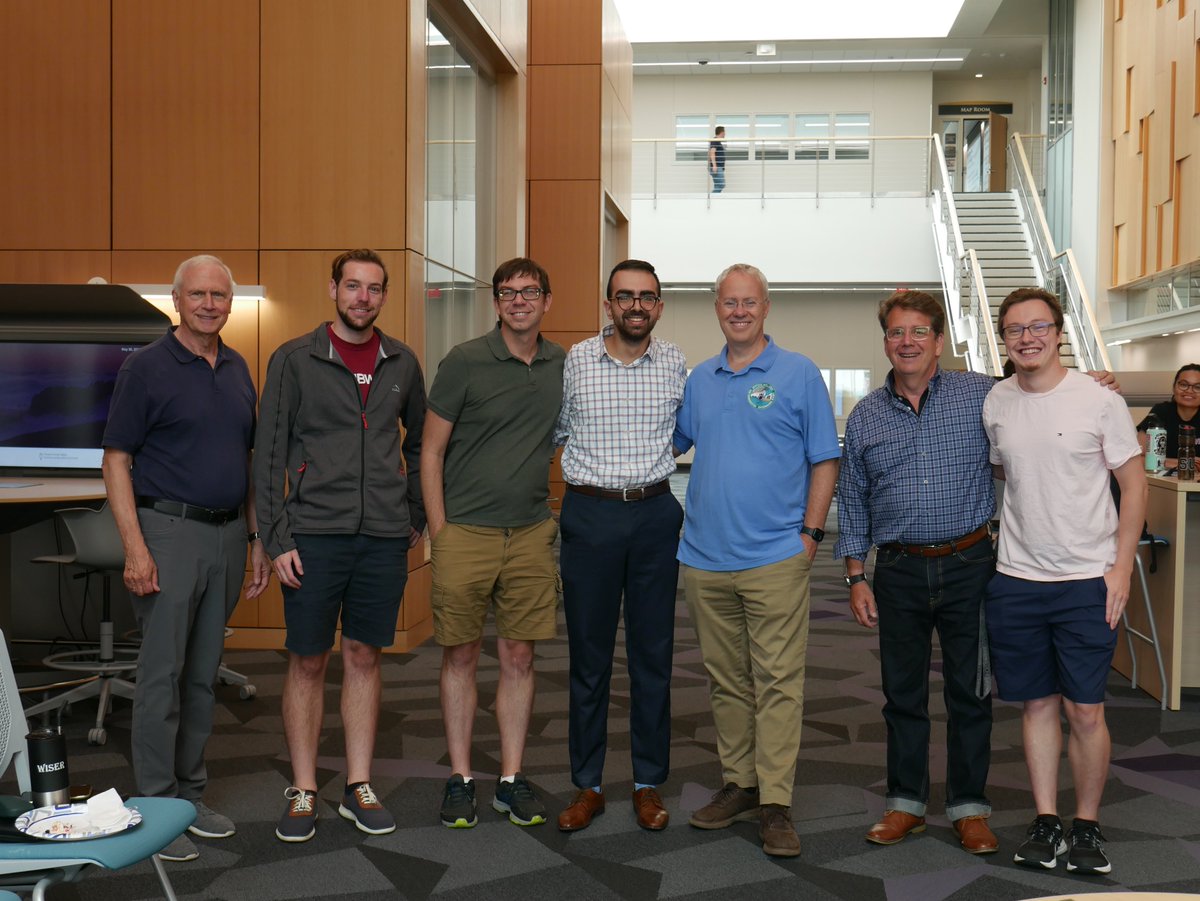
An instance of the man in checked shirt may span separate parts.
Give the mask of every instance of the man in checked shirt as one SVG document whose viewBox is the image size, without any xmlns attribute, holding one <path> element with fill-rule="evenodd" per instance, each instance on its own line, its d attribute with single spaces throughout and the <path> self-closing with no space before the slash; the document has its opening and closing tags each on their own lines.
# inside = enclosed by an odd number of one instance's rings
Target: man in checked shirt
<svg viewBox="0 0 1200 901">
<path fill-rule="evenodd" d="M 623 598 L 631 705 L 630 726 L 634 787 L 633 804 L 638 824 L 649 831 L 665 829 L 669 817 L 655 788 L 669 776 L 670 693 L 677 572 L 676 553 L 683 514 L 667 480 L 675 469 L 671 441 L 686 379 L 685 357 L 677 346 L 651 336 L 663 308 L 660 283 L 652 264 L 628 259 L 614 267 L 606 288 L 605 310 L 612 322 L 601 333 L 572 347 L 564 368 L 564 397 L 555 437 L 563 445 L 562 468 L 567 485 L 561 513 L 561 568 L 570 654 L 569 755 L 576 796 L 558 818 L 559 829 L 567 832 L 586 828 L 605 808 L 602 780 L 607 738 L 607 716 L 616 632 Z"/>
<path fill-rule="evenodd" d="M 857 404 L 847 422 L 838 490 L 839 536 L 833 553 L 844 558 L 852 613 L 863 627 L 878 627 L 887 730 L 888 785 L 883 818 L 866 833 L 868 842 L 890 845 L 924 829 L 929 787 L 929 679 L 932 633 L 937 628 L 941 647 L 947 724 L 946 812 L 964 849 L 973 854 L 995 853 L 999 844 L 986 822 L 991 810 L 985 791 L 990 761 L 991 700 L 980 611 L 995 561 L 988 525 L 996 508 L 987 437 L 982 424 L 982 403 L 996 381 L 983 373 L 943 370 L 937 364 L 943 348 L 944 312 L 941 304 L 923 291 L 897 291 L 880 304 L 879 320 L 884 332 L 884 351 L 893 367 L 884 384 Z M 866 581 L 865 560 L 872 545 L 878 547 L 873 586 Z M 1092 373 L 1105 384 L 1114 384 L 1108 373 Z"/>
</svg>

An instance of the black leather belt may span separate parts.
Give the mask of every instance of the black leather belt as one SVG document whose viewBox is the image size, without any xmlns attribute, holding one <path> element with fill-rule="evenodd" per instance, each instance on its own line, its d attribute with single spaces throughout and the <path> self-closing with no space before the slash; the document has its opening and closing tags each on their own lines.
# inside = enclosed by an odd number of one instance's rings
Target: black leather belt
<svg viewBox="0 0 1200 901">
<path fill-rule="evenodd" d="M 143 496 L 137 496 L 136 501 L 138 507 L 149 509 L 168 515 L 180 517 L 184 519 L 208 523 L 221 524 L 236 520 L 240 514 L 240 508 L 223 509 L 219 508 L 210 508 L 158 498 Z"/>
<path fill-rule="evenodd" d="M 945 542 L 915 545 L 898 542 L 881 545 L 884 549 L 902 551 L 907 554 L 929 558 L 946 556 L 970 548 L 985 538 L 989 537 L 990 532 L 986 523 L 975 530 L 959 538 Z"/>
<path fill-rule="evenodd" d="M 665 479 L 657 483 L 639 488 L 611 489 L 568 483 L 566 485 L 567 490 L 588 496 L 625 501 L 639 501 L 669 492 L 670 488 L 669 480 Z"/>
</svg>

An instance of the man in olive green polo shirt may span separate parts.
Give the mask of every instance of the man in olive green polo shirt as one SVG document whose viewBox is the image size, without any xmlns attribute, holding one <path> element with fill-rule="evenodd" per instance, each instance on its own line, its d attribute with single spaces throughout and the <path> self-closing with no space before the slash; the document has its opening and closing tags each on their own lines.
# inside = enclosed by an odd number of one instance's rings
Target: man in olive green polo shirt
<svg viewBox="0 0 1200 901">
<path fill-rule="evenodd" d="M 477 821 L 475 791 L 470 762 L 472 727 L 477 704 L 476 673 L 488 605 L 494 605 L 500 670 L 496 707 L 501 743 L 501 769 L 492 806 L 518 825 L 529 826 L 545 822 L 545 808 L 519 771 L 534 699 L 533 643 L 556 635 L 557 570 L 553 549 L 558 530 L 547 503 L 549 467 L 553 452 L 553 433 L 562 400 L 563 347 L 542 338 L 538 328 L 552 301 L 548 273 L 534 261 L 519 257 L 502 264 L 492 278 L 498 324 L 490 333 L 454 347 L 442 362 L 431 389 L 423 436 L 420 475 L 432 547 L 434 635 L 444 650 L 439 688 L 452 772 L 444 791 L 441 819 L 450 828 L 473 827 Z"/>
</svg>

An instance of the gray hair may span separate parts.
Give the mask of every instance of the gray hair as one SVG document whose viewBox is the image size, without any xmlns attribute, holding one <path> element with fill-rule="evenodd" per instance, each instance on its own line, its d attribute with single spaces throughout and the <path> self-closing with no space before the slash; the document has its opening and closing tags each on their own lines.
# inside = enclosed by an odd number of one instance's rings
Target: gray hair
<svg viewBox="0 0 1200 901">
<path fill-rule="evenodd" d="M 719 296 L 722 283 L 732 274 L 740 273 L 748 275 L 756 279 L 760 284 L 762 291 L 762 300 L 768 300 L 769 288 L 765 275 L 755 266 L 745 263 L 735 263 L 723 270 L 714 282 L 714 293 Z"/>
<path fill-rule="evenodd" d="M 172 285 L 173 292 L 180 293 L 183 280 L 188 270 L 194 266 L 201 265 L 215 265 L 224 270 L 229 282 L 231 294 L 236 285 L 231 270 L 223 261 L 214 255 L 206 254 L 200 254 L 187 259 L 180 264 L 175 273 Z"/>
</svg>

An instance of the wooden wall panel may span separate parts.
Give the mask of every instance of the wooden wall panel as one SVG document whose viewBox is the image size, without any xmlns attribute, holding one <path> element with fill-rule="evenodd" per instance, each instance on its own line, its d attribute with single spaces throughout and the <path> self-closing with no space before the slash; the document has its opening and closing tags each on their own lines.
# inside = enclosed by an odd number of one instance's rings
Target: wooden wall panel
<svg viewBox="0 0 1200 901">
<path fill-rule="evenodd" d="M 602 290 L 600 269 L 601 229 L 603 202 L 601 183 L 598 179 L 591 181 L 534 181 L 530 183 L 530 254 L 549 271 L 554 291 L 554 302 L 544 326 L 556 332 L 575 331 L 594 333 L 598 328 Z"/>
<path fill-rule="evenodd" d="M 113 247 L 121 249 L 182 249 L 202 247 L 258 248 L 258 64 L 259 28 L 257 4 L 236 0 L 113 0 Z"/>
<path fill-rule="evenodd" d="M 1161 4 L 1127 3 L 1124 18 L 1114 25 L 1112 68 L 1114 131 L 1113 281 L 1118 287 L 1143 276 L 1200 260 L 1200 250 L 1195 237 L 1200 215 L 1189 191 L 1187 171 L 1200 146 L 1200 116 L 1195 109 L 1198 72 L 1198 14 L 1194 3 L 1181 8 L 1180 0 L 1167 0 Z M 1123 134 L 1127 109 L 1131 133 Z"/>
<path fill-rule="evenodd" d="M 405 157 L 406 175 L 405 196 L 413 201 L 405 204 L 406 219 L 403 243 L 391 246 L 405 246 L 425 254 L 426 223 L 425 219 L 426 175 L 426 128 L 427 110 L 425 69 L 426 65 L 426 32 L 427 6 L 425 0 L 409 0 L 406 93 L 406 134 Z"/>
<path fill-rule="evenodd" d="M 426 373 L 426 390 L 429 386 L 428 367 L 426 356 L 425 297 L 425 258 L 419 254 L 406 250 L 402 255 L 402 272 L 392 277 L 395 281 L 389 303 L 404 302 L 404 336 L 396 335 L 412 348 L 422 366 L 422 371 Z"/>
<path fill-rule="evenodd" d="M 499 36 L 501 43 L 507 51 L 519 71 L 523 71 L 527 68 L 529 42 L 528 33 L 529 17 L 528 0 L 501 0 L 501 14 Z"/>
<path fill-rule="evenodd" d="M 600 175 L 601 98 L 602 68 L 598 65 L 560 65 L 548 66 L 530 65 L 529 73 L 529 179 L 598 179 Z"/>
<path fill-rule="evenodd" d="M 496 262 L 527 254 L 527 150 L 525 141 L 511 140 L 500 140 L 495 147 L 497 180 L 496 189 Z M 498 121 L 504 123 L 512 135 L 528 135 L 528 102 L 527 77 L 524 72 L 500 77 L 497 82 Z"/>
<path fill-rule="evenodd" d="M 603 61 L 603 5 L 601 0 L 529 0 L 530 65 L 601 65 Z"/>
<path fill-rule="evenodd" d="M 0 249 L 45 249 L 106 250 L 110 247 L 110 80 L 109 3 L 105 0 L 5 0 L 0 5 L 0 35 L 4 35 L 4 51 L 0 56 L 0 107 L 5 111 L 0 143 Z"/>
<path fill-rule="evenodd" d="M 85 284 L 95 275 L 111 281 L 111 254 L 107 251 L 24 251 L 0 251 L 0 282 L 39 284 Z"/>
<path fill-rule="evenodd" d="M 347 0 L 334 4 L 318 0 L 262 0 L 261 203 L 260 238 L 263 249 L 314 248 L 335 246 L 406 247 L 406 71 L 403 49 L 409 46 L 407 5 L 383 0 Z"/>
</svg>

